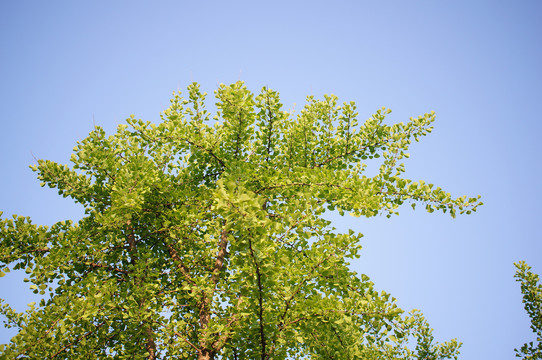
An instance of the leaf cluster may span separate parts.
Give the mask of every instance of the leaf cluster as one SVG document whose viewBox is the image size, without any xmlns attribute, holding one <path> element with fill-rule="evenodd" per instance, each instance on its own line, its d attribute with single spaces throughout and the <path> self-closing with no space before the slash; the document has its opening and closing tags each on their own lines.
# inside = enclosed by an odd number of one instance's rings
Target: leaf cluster
<svg viewBox="0 0 542 360">
<path fill-rule="evenodd" d="M 519 349 L 516 349 L 516 357 L 520 357 L 527 360 L 536 359 L 542 359 L 542 285 L 539 279 L 539 275 L 532 272 L 530 266 L 523 261 L 514 264 L 517 268 L 515 276 L 516 280 L 521 283 L 521 292 L 523 295 L 523 301 L 525 309 L 531 320 L 531 329 L 536 335 L 536 343 L 532 342 L 526 343 Z"/>
</svg>

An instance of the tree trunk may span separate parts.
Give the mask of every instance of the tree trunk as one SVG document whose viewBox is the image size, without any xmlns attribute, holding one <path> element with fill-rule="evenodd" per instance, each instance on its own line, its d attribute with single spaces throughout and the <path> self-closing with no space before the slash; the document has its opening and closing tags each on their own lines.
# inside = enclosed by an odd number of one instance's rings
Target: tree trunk
<svg viewBox="0 0 542 360">
<path fill-rule="evenodd" d="M 212 290 L 208 293 L 204 292 L 199 307 L 199 317 L 201 329 L 207 329 L 211 316 L 210 310 L 211 304 L 219 277 L 224 265 L 224 260 L 227 253 L 227 246 L 228 244 L 226 226 L 224 222 L 224 227 L 221 233 L 221 236 L 219 241 L 217 255 L 211 277 L 211 282 L 213 286 Z M 215 357 L 217 349 L 213 349 L 211 345 L 200 342 L 200 350 L 198 350 L 198 360 L 213 360 Z M 211 349 L 207 348 L 211 347 Z"/>
<path fill-rule="evenodd" d="M 149 354 L 148 359 L 151 360 L 156 360 L 156 345 L 154 341 L 154 338 L 152 330 L 150 326 L 146 328 L 147 338 L 146 349 Z"/>
<path fill-rule="evenodd" d="M 198 353 L 198 360 L 214 360 L 215 356 L 215 352 L 211 350 L 199 350 Z"/>
</svg>

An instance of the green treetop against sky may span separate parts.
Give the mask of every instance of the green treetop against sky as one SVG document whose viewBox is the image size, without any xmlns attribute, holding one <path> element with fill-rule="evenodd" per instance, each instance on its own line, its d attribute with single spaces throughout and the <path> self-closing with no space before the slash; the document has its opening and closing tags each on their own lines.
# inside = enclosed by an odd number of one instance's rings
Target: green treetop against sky
<svg viewBox="0 0 542 360">
<path fill-rule="evenodd" d="M 317 101 L 312 95 L 296 117 L 283 110 L 277 92 L 264 87 L 259 95 L 252 94 L 241 81 L 229 86 L 221 85 L 216 92 L 218 114 L 211 118 L 197 84 L 189 85 L 187 99 L 176 93 L 158 125 L 131 117 L 110 137 L 98 126 L 74 148 L 70 167 L 42 159 L 33 168 L 41 182 L 85 207 L 85 215 L 79 222 L 63 221 L 49 227 L 33 225 L 28 217 L 1 220 L 1 265 L 25 270 L 35 292 L 47 296 L 23 315 L 6 305 L 1 309 L 9 324 L 21 329 L 4 351 L 7 357 L 55 358 L 104 357 L 161 359 L 179 356 L 202 359 L 265 359 L 309 356 L 314 359 L 365 358 L 456 358 L 460 344 L 455 341 L 435 344 L 429 326 L 418 311 L 406 316 L 389 294 L 376 291 L 366 275 L 359 275 L 348 268 L 348 260 L 359 257 L 361 233 L 339 233 L 321 216 L 326 210 L 358 216 L 395 215 L 402 204 L 422 205 L 428 212 L 471 213 L 481 204 L 477 198 L 453 198 L 439 187 L 421 181 L 415 182 L 402 177 L 408 146 L 431 131 L 434 113 L 387 126 L 383 120 L 391 111 L 383 108 L 361 123 L 354 102 L 340 104 L 333 94 Z M 375 176 L 366 176 L 366 163 L 377 163 L 379 167 Z"/>
<path fill-rule="evenodd" d="M 190 99 L 185 87 L 196 79 L 204 92 L 241 80 L 257 95 L 262 87 L 276 89 L 292 122 L 301 114 L 307 94 L 326 103 L 323 94 L 335 93 L 341 101 L 356 101 L 360 130 L 375 109 L 393 108 L 382 124 L 407 123 L 410 117 L 435 111 L 434 130 L 419 143 L 412 142 L 401 178 L 412 179 L 423 192 L 419 178 L 441 187 L 454 196 L 482 194 L 484 204 L 474 215 L 451 217 L 424 211 L 424 201 L 406 200 L 399 216 L 387 217 L 387 207 L 374 217 L 351 217 L 346 206 L 321 204 L 325 210 L 303 233 L 320 232 L 308 239 L 306 253 L 315 241 L 344 239 L 338 234 L 363 233 L 357 259 L 344 254 L 349 271 L 370 276 L 374 293 L 385 290 L 397 297 L 396 306 L 406 310 L 420 308 L 433 329 L 434 343 L 458 338 L 462 360 L 509 359 L 525 344 L 536 343 L 519 284 L 514 281 L 514 262 L 525 260 L 533 274 L 542 272 L 542 243 L 540 239 L 542 164 L 539 147 L 542 124 L 537 110 L 542 102 L 542 21 L 542 3 L 536 0 L 512 1 L 325 1 L 222 2 L 136 1 L 130 0 L 79 2 L 59 0 L 53 3 L 33 1 L 0 1 L 0 89 L 2 129 L 0 133 L 0 210 L 7 221 L 13 213 L 30 217 L 34 223 L 48 226 L 41 237 L 56 231 L 82 240 L 73 249 L 86 248 L 87 217 L 112 227 L 110 233 L 91 236 L 98 241 L 114 243 L 127 237 L 117 226 L 131 210 L 142 216 L 151 198 L 173 196 L 169 192 L 146 185 L 164 182 L 165 174 L 173 175 L 178 169 L 160 168 L 153 182 L 147 174 L 133 188 L 110 188 L 115 209 L 106 214 L 99 211 L 101 198 L 87 200 L 86 206 L 95 206 L 97 213 L 85 213 L 85 206 L 58 195 L 58 188 L 43 188 L 28 165 L 61 173 L 54 163 L 38 163 L 36 159 L 46 159 L 75 168 L 70 159 L 72 152 L 114 168 L 110 158 L 91 152 L 91 139 L 82 154 L 71 149 L 91 132 L 98 142 L 95 124 L 111 135 L 133 145 L 132 154 L 146 141 L 140 133 L 156 136 L 157 130 L 142 130 L 128 140 L 128 134 L 135 131 L 132 124 L 117 134 L 118 125 L 131 114 L 158 124 L 173 90 L 183 90 L 183 98 Z M 207 184 L 209 195 L 246 202 L 251 191 L 258 200 L 270 194 L 293 197 L 306 212 L 321 205 L 305 201 L 310 194 L 292 195 L 319 173 L 321 183 L 353 181 L 354 176 L 345 180 L 325 173 L 340 166 L 335 161 L 315 169 L 294 186 L 257 191 L 273 181 L 285 185 L 285 179 L 260 171 L 238 189 L 227 182 L 236 169 L 248 179 L 251 170 L 223 160 L 229 171 L 221 174 L 223 186 Z M 26 266 L 0 278 L 0 294 L 14 311 L 25 313 L 29 304 L 47 296 L 49 284 L 24 283 Z M 310 157 L 301 140 L 269 161 L 286 163 L 286 154 L 299 154 L 289 160 L 309 168 L 329 151 L 336 151 L 331 138 Z M 185 206 L 186 218 L 197 215 L 215 228 L 198 228 L 200 232 L 216 233 L 205 242 L 211 248 L 222 225 L 211 215 L 235 205 L 224 202 L 204 211 Z M 376 177 L 385 158 L 382 151 L 375 151 L 381 158 L 363 159 L 367 186 L 382 181 L 405 190 L 407 185 Z M 123 167 L 117 177 L 120 184 L 154 157 L 149 150 Z M 142 297 L 152 290 L 121 280 L 141 270 L 129 274 L 117 273 L 119 292 L 140 288 Z M 310 186 L 318 200 L 329 199 L 345 189 Z M 365 195 L 365 211 L 394 203 Z M 218 161 L 209 154 L 199 153 L 209 167 L 200 175 L 209 178 Z M 39 261 L 43 269 L 52 269 L 59 254 L 49 252 Z M 74 274 L 96 264 L 111 264 L 108 259 L 88 258 Z M 174 217 L 167 226 L 170 241 L 182 235 Z M 8 343 L 18 331 L 0 327 L 0 343 Z M 170 207 L 156 217 L 154 225 L 181 210 Z M 115 277 L 111 269 L 94 267 L 87 276 L 102 274 Z M 124 263 L 131 258 L 122 249 L 108 250 Z M 72 339 L 85 328 L 63 325 Z M 165 312 L 161 316 L 176 322 L 179 335 L 189 330 Z M 315 259 L 303 257 L 291 267 L 309 266 Z M 73 303 L 72 318 L 85 310 L 87 305 Z M 228 230 L 228 247 L 243 233 Z M 216 100 L 209 94 L 206 106 L 214 116 Z M 266 330 L 266 352 L 272 348 L 273 333 Z M 306 141 L 326 138 L 324 127 Z M 265 149 L 242 150 L 253 159 Z M 211 250 L 200 248 L 182 256 L 195 256 Z M 199 266 L 211 272 L 215 263 L 202 262 Z M 186 168 L 201 169 L 204 165 L 187 161 Z M 142 226 L 131 219 L 131 227 L 142 234 Z M 260 329 L 257 313 L 249 328 Z M 264 230 L 277 235 L 280 229 L 267 225 Z M 287 292 L 265 295 L 276 301 Z M 274 214 L 273 206 L 286 205 L 268 203 L 267 213 Z M 220 144 L 235 144 L 234 139 L 222 138 Z M 45 281 L 48 271 L 32 276 Z M 172 258 L 167 247 L 160 259 Z M 30 240 L 11 257 L 33 244 Z M 202 186 L 198 204 L 205 204 Z M 390 333 L 400 328 L 396 318 Z M 76 254 L 66 253 L 71 265 Z M 323 219 L 332 221 L 320 231 Z M 152 235 L 166 240 L 166 232 Z M 242 302 L 250 310 L 259 305 Z M 206 132 L 211 140 L 218 129 Z M 218 277 L 216 295 L 223 287 Z M 412 202 L 419 204 L 414 212 L 409 208 Z M 114 267 L 128 272 L 127 264 Z M 369 280 L 356 276 L 366 287 Z M 186 339 L 199 348 L 199 341 Z M 259 141 L 251 134 L 253 147 Z M 229 155 L 235 148 L 221 150 Z M 223 268 L 234 267 L 225 260 Z M 102 284 L 99 293 L 107 296 Z"/>
</svg>

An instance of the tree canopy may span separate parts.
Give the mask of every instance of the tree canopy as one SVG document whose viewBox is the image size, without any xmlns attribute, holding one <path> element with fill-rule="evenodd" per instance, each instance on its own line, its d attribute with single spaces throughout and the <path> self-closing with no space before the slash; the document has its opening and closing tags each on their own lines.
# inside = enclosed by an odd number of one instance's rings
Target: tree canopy
<svg viewBox="0 0 542 360">
<path fill-rule="evenodd" d="M 539 275 L 530 271 L 531 267 L 523 261 L 514 264 L 517 268 L 515 276 L 516 280 L 521 283 L 521 291 L 523 295 L 523 299 L 524 307 L 531 320 L 531 329 L 536 335 L 536 343 L 530 342 L 523 345 L 520 349 L 516 349 L 516 356 L 527 360 L 542 359 L 542 284 L 539 283 Z"/>
<path fill-rule="evenodd" d="M 216 89 L 216 116 L 205 109 L 205 95 L 196 83 L 189 85 L 186 99 L 176 92 L 157 125 L 131 117 L 109 137 L 99 126 L 75 146 L 70 166 L 43 159 L 31 167 L 43 183 L 85 207 L 85 216 L 77 222 L 61 221 L 51 226 L 34 225 L 28 217 L 1 218 L 0 263 L 5 272 L 18 268 L 27 272 L 30 287 L 44 299 L 20 314 L 4 303 L 1 308 L 7 326 L 19 328 L 18 334 L 0 350 L 8 358 L 70 359 L 89 358 L 144 359 L 172 358 L 223 359 L 391 359 L 425 359 L 456 358 L 460 342 L 435 343 L 431 329 L 418 310 L 406 315 L 388 293 L 377 291 L 367 276 L 350 271 L 349 261 L 359 256 L 361 233 L 340 233 L 322 216 L 327 210 L 367 217 L 397 214 L 401 204 L 422 205 L 428 212 L 471 213 L 481 204 L 479 197 L 453 197 L 438 186 L 402 177 L 409 144 L 430 132 L 435 116 L 432 112 L 391 126 L 383 122 L 390 110 L 383 108 L 361 123 L 354 102 L 339 104 L 336 96 L 310 97 L 298 115 L 284 111 L 277 92 L 264 87 L 257 97 L 241 82 Z M 376 174 L 368 175 L 368 163 L 376 163 Z"/>
</svg>

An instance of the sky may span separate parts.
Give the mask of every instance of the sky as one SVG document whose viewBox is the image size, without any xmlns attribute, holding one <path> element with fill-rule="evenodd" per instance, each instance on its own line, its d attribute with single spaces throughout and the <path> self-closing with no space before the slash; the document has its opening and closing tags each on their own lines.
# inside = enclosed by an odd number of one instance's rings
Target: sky
<svg viewBox="0 0 542 360">
<path fill-rule="evenodd" d="M 453 219 L 447 215 L 403 208 L 399 217 L 362 219 L 329 215 L 339 231 L 355 230 L 364 233 L 362 257 L 352 262 L 352 269 L 370 276 L 378 288 L 391 293 L 403 309 L 422 309 L 438 340 L 456 338 L 463 343 L 460 359 L 510 359 L 523 343 L 534 340 L 521 300 L 519 284 L 514 281 L 514 262 L 524 260 L 542 275 L 542 240 L 540 232 L 542 193 L 540 145 L 542 92 L 542 3 L 536 0 L 490 1 L 228 1 L 21 1 L 0 1 L 0 165 L 0 210 L 5 218 L 14 214 L 30 216 L 35 223 L 46 224 L 82 217 L 81 209 L 49 188 L 41 188 L 29 166 L 41 158 L 67 164 L 74 146 L 98 124 L 110 134 L 131 115 L 158 123 L 160 112 L 167 108 L 173 91 L 185 89 L 194 80 L 211 95 L 218 85 L 243 80 L 256 94 L 265 85 L 279 92 L 285 109 L 302 109 L 306 95 L 336 94 L 340 101 L 356 101 L 361 122 L 383 106 L 393 109 L 386 121 L 399 122 L 435 110 L 437 117 L 434 132 L 411 147 L 406 176 L 436 184 L 456 196 L 481 194 L 485 205 L 474 214 Z M 11 273 L 0 279 L 0 296 L 21 312 L 34 297 L 20 274 Z M 0 327 L 0 343 L 8 342 L 13 333 Z"/>
</svg>

